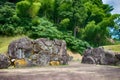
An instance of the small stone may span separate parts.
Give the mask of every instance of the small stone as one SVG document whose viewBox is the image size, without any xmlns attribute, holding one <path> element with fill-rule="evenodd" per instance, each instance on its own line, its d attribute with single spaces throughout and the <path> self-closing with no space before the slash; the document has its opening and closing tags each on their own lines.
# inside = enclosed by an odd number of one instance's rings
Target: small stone
<svg viewBox="0 0 120 80">
<path fill-rule="evenodd" d="M 0 69 L 7 68 L 10 66 L 10 62 L 9 58 L 5 55 L 4 54 L 0 54 Z"/>
</svg>

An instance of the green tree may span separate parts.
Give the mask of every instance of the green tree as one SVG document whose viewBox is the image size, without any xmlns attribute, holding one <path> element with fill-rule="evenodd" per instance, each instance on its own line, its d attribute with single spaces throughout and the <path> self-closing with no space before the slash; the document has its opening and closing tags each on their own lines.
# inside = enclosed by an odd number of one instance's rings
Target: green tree
<svg viewBox="0 0 120 80">
<path fill-rule="evenodd" d="M 40 0 L 41 4 L 41 6 L 39 14 L 40 16 L 44 16 L 48 18 L 51 18 L 53 15 L 54 5 L 54 1 L 56 0 Z"/>
<path fill-rule="evenodd" d="M 41 4 L 38 0 L 25 0 L 18 2 L 16 7 L 18 8 L 16 8 L 17 14 L 19 17 L 29 17 L 33 18 L 33 17 L 37 16 L 37 14 L 39 11 Z"/>
<path fill-rule="evenodd" d="M 23 28 L 19 27 L 20 20 L 19 17 L 16 16 L 15 5 L 15 4 L 9 2 L 5 2 L 5 3 L 1 5 L 0 10 L 0 35 L 10 36 L 23 33 Z"/>
<path fill-rule="evenodd" d="M 4 4 L 0 7 L 0 24 L 11 23 L 11 19 L 14 14 L 15 16 L 15 9 L 14 4 L 8 2 Z"/>
<path fill-rule="evenodd" d="M 83 38 L 83 39 L 87 41 L 93 45 L 97 46 L 101 46 L 106 44 L 110 41 L 106 40 L 111 37 L 109 33 L 110 32 L 108 28 L 111 26 L 112 27 L 114 27 L 115 22 L 114 24 L 114 18 L 115 20 L 118 15 L 114 15 L 108 18 L 103 18 L 103 20 L 97 24 L 96 25 L 95 21 L 93 21 L 89 22 L 85 28 L 83 35 L 84 33 Z"/>
<path fill-rule="evenodd" d="M 61 10 L 60 11 L 60 15 L 64 18 L 68 17 L 70 19 L 71 23 L 71 29 L 73 27 L 72 31 L 76 25 L 77 26 L 84 27 L 84 22 L 87 16 L 87 13 L 86 8 L 85 8 L 83 3 L 82 0 L 72 0 L 74 1 L 69 0 L 69 3 L 67 0 L 65 4 L 65 1 L 62 5 L 61 3 L 60 9 L 63 9 Z"/>
<path fill-rule="evenodd" d="M 70 23 L 70 19 L 68 18 L 64 18 L 66 19 L 63 19 L 60 23 L 59 29 L 63 31 L 67 31 L 67 27 Z"/>
<path fill-rule="evenodd" d="M 79 34 L 84 34 L 80 36 L 84 38 L 83 39 L 89 42 L 93 45 L 98 46 L 106 44 L 108 42 L 107 39 L 110 38 L 109 30 L 108 29 L 109 27 L 113 27 L 115 26 L 115 22 L 114 21 L 117 17 L 119 15 L 114 14 L 113 16 L 110 12 L 113 10 L 113 7 L 106 4 L 103 4 L 101 0 L 87 0 L 89 1 L 84 1 L 84 4 L 87 10 L 87 15 L 88 15 L 85 21 L 85 28 L 81 28 Z"/>
<path fill-rule="evenodd" d="M 89 22 L 85 28 L 83 38 L 87 41 L 93 45 L 94 43 L 95 46 L 99 46 L 99 42 L 100 43 L 103 38 L 104 40 L 104 35 L 101 35 L 101 34 L 100 30 L 101 32 L 100 26 L 99 26 L 95 24 L 95 21 L 90 21 L 92 22 Z M 104 31 L 104 30 L 103 29 L 103 31 Z"/>
</svg>

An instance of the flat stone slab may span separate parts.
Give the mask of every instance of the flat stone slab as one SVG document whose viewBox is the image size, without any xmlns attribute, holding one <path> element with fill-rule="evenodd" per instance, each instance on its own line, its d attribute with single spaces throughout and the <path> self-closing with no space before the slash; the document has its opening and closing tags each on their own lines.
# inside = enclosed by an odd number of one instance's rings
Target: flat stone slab
<svg viewBox="0 0 120 80">
<path fill-rule="evenodd" d="M 84 64 L 80 64 L 80 62 L 70 62 L 69 65 L 59 66 L 55 66 L 39 67 L 24 68 L 14 69 L 1 69 L 0 72 L 0 80 L 120 80 L 120 67 L 111 66 L 97 65 Z"/>
</svg>

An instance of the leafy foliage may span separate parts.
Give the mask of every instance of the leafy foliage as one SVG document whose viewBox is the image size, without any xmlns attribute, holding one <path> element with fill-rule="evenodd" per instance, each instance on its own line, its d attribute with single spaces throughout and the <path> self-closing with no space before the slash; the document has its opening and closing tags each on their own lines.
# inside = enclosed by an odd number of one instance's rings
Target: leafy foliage
<svg viewBox="0 0 120 80">
<path fill-rule="evenodd" d="M 35 0 L 24 0 L 17 3 L 17 8 L 16 12 L 17 10 L 17 15 L 20 17 L 35 17 L 37 14 L 40 8 L 41 4 L 39 1 Z M 26 14 L 23 14 L 24 13 Z"/>
<path fill-rule="evenodd" d="M 4 4 L 2 4 L 4 5 L 0 7 L 0 22 L 1 24 L 5 24 L 7 22 L 8 23 L 12 23 L 11 20 L 12 17 L 15 13 L 14 4 L 8 2 Z"/>
<path fill-rule="evenodd" d="M 41 18 L 40 20 L 40 24 L 36 26 L 32 26 L 31 29 L 29 36 L 33 38 L 46 37 L 44 38 L 48 37 L 46 38 L 52 38 L 50 39 L 56 38 L 60 39 L 60 38 L 62 34 L 62 32 L 58 31 L 56 27 L 50 22 L 46 19 L 45 18 Z"/>
<path fill-rule="evenodd" d="M 14 4 L 7 2 L 5 4 L 4 3 L 2 7 L 1 5 L 0 12 L 0 24 L 1 22 L 0 27 L 0 35 L 5 35 L 10 36 L 16 34 L 14 33 L 18 33 L 16 32 L 17 28 L 16 30 L 17 22 L 18 20 L 19 22 L 18 17 L 15 16 L 15 8 Z M 19 32 L 19 31 L 18 30 L 18 32 Z"/>
<path fill-rule="evenodd" d="M 95 26 L 95 21 L 93 21 L 91 22 L 85 27 L 84 34 L 83 38 L 87 41 L 90 42 L 90 43 L 96 45 L 94 46 L 98 46 L 102 43 L 99 42 L 103 42 L 100 40 L 105 39 L 104 33 L 102 36 L 102 31 L 100 34 L 101 29 L 100 26 L 96 25 Z M 99 45 L 99 43 L 100 43 L 100 44 Z"/>
<path fill-rule="evenodd" d="M 89 47 L 90 47 L 90 44 L 88 42 L 80 40 L 81 39 L 76 38 L 73 36 L 71 36 L 67 34 L 68 35 L 64 35 L 63 39 L 66 41 L 68 48 L 72 50 L 72 51 L 79 52 L 82 56 L 83 51 Z"/>
<path fill-rule="evenodd" d="M 17 15 L 20 17 L 30 17 L 29 12 L 30 11 L 28 11 L 31 5 L 30 2 L 26 1 L 20 1 L 22 2 L 18 2 L 17 4 L 17 8 L 16 12 L 17 10 Z M 26 14 L 23 14 L 24 13 Z"/>
</svg>

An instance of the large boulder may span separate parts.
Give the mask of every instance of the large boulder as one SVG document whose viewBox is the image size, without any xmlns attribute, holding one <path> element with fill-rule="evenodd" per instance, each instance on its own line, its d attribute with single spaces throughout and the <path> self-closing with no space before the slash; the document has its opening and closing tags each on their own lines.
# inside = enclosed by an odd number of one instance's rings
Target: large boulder
<svg viewBox="0 0 120 80">
<path fill-rule="evenodd" d="M 57 39 L 51 40 L 47 38 L 41 38 L 34 40 L 32 40 L 28 38 L 23 38 L 16 40 L 10 43 L 10 45 L 8 47 L 8 54 L 11 60 L 14 61 L 18 61 L 16 62 L 20 65 L 25 61 L 26 61 L 26 59 L 30 61 L 27 61 L 31 63 L 31 65 L 36 65 L 43 66 L 48 65 L 51 61 L 55 62 L 53 61 L 59 61 L 60 64 L 68 64 L 69 58 L 70 58 L 68 54 L 67 55 L 66 46 L 66 42 L 63 40 L 59 40 Z M 24 60 L 20 60 L 20 59 L 24 59 Z M 12 62 L 13 64 L 15 63 L 13 62 Z M 17 60 L 14 60 L 15 59 Z"/>
<path fill-rule="evenodd" d="M 85 50 L 84 53 L 82 60 L 82 63 L 95 64 L 108 65 L 116 65 L 116 64 L 119 60 L 116 58 L 115 53 L 107 50 L 103 50 L 105 49 L 101 47 L 97 48 L 94 48 Z"/>
<path fill-rule="evenodd" d="M 0 69 L 7 68 L 8 68 L 10 64 L 10 60 L 9 59 L 6 55 L 2 54 L 0 54 Z"/>
</svg>

